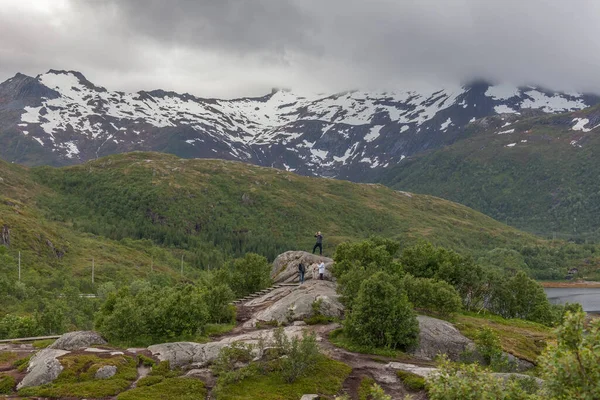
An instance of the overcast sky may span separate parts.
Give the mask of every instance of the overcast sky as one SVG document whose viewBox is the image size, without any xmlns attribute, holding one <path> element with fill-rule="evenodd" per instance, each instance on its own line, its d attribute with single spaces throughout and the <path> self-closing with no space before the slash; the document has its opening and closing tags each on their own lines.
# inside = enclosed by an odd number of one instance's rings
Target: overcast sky
<svg viewBox="0 0 600 400">
<path fill-rule="evenodd" d="M 538 84 L 555 89 L 600 92 L 600 0 L 581 0 L 0 0 L 0 81 L 20 72 L 34 76 L 51 68 L 78 70 L 94 83 L 112 90 L 134 91 L 159 88 L 191 93 L 203 97 L 233 97 L 265 94 L 272 87 L 287 87 L 299 92 L 326 92 L 353 89 L 389 90 L 427 86 L 450 86 L 479 78 L 517 84 Z"/>
</svg>

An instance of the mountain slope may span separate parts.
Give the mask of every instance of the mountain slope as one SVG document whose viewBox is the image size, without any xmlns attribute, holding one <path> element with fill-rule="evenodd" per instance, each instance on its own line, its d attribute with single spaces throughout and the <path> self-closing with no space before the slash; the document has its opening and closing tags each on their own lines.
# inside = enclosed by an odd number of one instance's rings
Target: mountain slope
<svg viewBox="0 0 600 400">
<path fill-rule="evenodd" d="M 380 181 L 394 188 L 435 195 L 465 204 L 511 225 L 551 237 L 580 239 L 600 237 L 600 183 L 597 178 L 600 173 L 600 162 L 597 155 L 600 144 L 600 107 L 594 107 L 581 111 L 553 116 L 543 116 L 516 121 L 517 116 L 508 116 L 489 118 L 474 123 L 469 127 L 470 137 L 441 150 L 414 157 L 387 172 Z"/>
<path fill-rule="evenodd" d="M 534 268 L 553 272 L 549 276 L 562 276 L 564 268 L 584 254 L 560 243 L 551 243 L 506 226 L 464 206 L 434 197 L 394 191 L 383 186 L 304 177 L 278 170 L 219 160 L 189 160 L 153 153 L 131 153 L 107 157 L 81 165 L 64 168 L 43 167 L 30 170 L 0 161 L 0 230 L 9 232 L 9 241 L 0 243 L 1 284 L 13 284 L 17 276 L 17 254 L 21 251 L 24 281 L 40 289 L 61 286 L 66 282 L 74 282 L 87 292 L 91 290 L 91 262 L 95 262 L 96 284 L 108 281 L 126 282 L 138 277 L 147 277 L 152 269 L 166 278 L 172 279 L 179 275 L 183 255 L 185 278 L 194 278 L 201 269 L 219 267 L 225 259 L 251 250 L 272 258 L 285 250 L 312 248 L 314 231 L 321 230 L 325 236 L 325 254 L 331 255 L 336 244 L 342 241 L 361 239 L 374 234 L 399 239 L 405 246 L 422 238 L 476 257 L 498 248 L 530 252 L 524 255 Z M 541 255 L 552 261 L 534 266 L 534 259 Z"/>
<path fill-rule="evenodd" d="M 90 82 L 79 72 L 52 70 L 35 78 L 19 74 L 0 85 L 0 158 L 30 165 L 64 165 L 78 163 L 105 155 L 136 150 L 150 150 L 170 153 L 187 158 L 216 158 L 236 160 L 293 171 L 301 174 L 363 180 L 374 177 L 381 168 L 395 165 L 406 157 L 450 144 L 463 136 L 464 127 L 475 119 L 506 112 L 519 113 L 552 113 L 581 109 L 600 102 L 597 96 L 554 93 L 531 87 L 519 88 L 476 83 L 462 87 L 424 92 L 369 93 L 356 91 L 329 95 L 300 96 L 286 91 L 276 91 L 263 97 L 226 100 L 208 99 L 158 90 L 134 93 L 111 92 Z"/>
</svg>

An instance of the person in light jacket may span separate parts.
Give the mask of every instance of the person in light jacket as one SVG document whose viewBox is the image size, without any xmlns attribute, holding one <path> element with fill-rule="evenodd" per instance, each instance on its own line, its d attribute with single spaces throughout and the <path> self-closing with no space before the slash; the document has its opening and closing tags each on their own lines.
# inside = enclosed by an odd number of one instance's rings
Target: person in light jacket
<svg viewBox="0 0 600 400">
<path fill-rule="evenodd" d="M 320 280 L 324 280 L 325 267 L 325 263 L 323 262 L 322 262 L 318 265 L 319 279 Z"/>
</svg>

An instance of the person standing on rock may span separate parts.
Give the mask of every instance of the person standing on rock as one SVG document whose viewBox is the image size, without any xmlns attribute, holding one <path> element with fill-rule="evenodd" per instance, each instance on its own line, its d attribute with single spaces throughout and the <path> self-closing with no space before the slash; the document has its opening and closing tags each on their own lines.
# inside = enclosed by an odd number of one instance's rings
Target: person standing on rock
<svg viewBox="0 0 600 400">
<path fill-rule="evenodd" d="M 319 280 L 324 280 L 325 267 L 325 263 L 322 261 L 321 262 L 318 266 L 319 278 Z"/>
<path fill-rule="evenodd" d="M 298 264 L 299 280 L 300 284 L 302 284 L 304 283 L 305 271 L 305 267 L 301 262 Z"/>
<path fill-rule="evenodd" d="M 320 231 L 315 234 L 316 242 L 316 244 L 314 245 L 312 253 L 314 254 L 316 249 L 318 247 L 320 251 L 320 255 L 322 255 L 322 243 L 323 237 Z"/>
</svg>

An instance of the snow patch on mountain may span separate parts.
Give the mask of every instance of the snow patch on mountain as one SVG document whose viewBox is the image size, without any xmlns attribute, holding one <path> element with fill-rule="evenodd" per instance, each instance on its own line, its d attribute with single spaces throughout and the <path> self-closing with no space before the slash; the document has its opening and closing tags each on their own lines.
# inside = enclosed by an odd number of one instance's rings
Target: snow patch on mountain
<svg viewBox="0 0 600 400">
<path fill-rule="evenodd" d="M 376 126 L 371 127 L 370 131 L 364 138 L 366 142 L 371 142 L 378 138 L 380 135 L 381 128 L 383 128 L 383 125 L 374 125 Z"/>
</svg>

